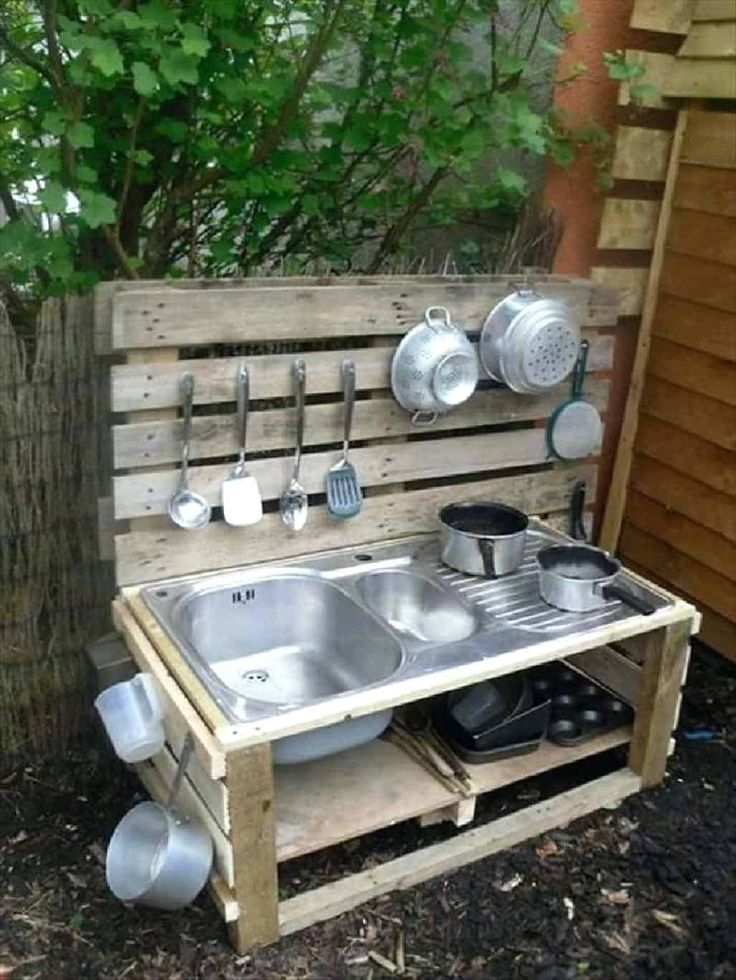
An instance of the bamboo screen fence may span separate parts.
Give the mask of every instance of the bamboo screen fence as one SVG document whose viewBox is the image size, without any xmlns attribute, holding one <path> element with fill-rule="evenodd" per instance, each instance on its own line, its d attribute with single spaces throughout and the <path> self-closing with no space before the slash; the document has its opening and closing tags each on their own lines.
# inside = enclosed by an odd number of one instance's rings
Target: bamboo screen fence
<svg viewBox="0 0 736 980">
<path fill-rule="evenodd" d="M 30 337 L 15 329 L 0 303 L 0 759 L 34 756 L 65 743 L 90 713 L 90 682 L 84 644 L 107 629 L 112 582 L 110 567 L 98 558 L 97 501 L 104 477 L 106 413 L 103 409 L 103 366 L 94 356 L 91 297 L 47 300 Z"/>
</svg>

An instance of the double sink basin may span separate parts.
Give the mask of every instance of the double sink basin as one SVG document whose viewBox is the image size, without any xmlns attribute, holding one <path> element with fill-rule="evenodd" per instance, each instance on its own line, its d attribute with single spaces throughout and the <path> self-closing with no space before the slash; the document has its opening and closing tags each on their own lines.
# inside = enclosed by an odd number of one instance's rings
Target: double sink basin
<svg viewBox="0 0 736 980">
<path fill-rule="evenodd" d="M 632 614 L 618 601 L 593 614 L 554 613 L 538 598 L 534 557 L 537 549 L 551 540 L 565 540 L 544 529 L 531 529 L 528 535 L 527 552 L 520 571 L 502 580 L 486 580 L 453 572 L 439 562 L 439 542 L 435 536 L 417 536 L 403 540 L 201 576 L 194 580 L 162 582 L 143 590 L 142 597 L 226 715 L 233 722 L 252 721 L 402 679 L 476 662 L 522 648 L 555 634 L 579 632 Z"/>
</svg>

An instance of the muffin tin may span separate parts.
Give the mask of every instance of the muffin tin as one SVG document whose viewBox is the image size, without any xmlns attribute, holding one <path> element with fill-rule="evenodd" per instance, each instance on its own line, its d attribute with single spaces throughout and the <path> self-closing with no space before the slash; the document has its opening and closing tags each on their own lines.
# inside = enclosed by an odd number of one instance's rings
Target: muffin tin
<svg viewBox="0 0 736 980">
<path fill-rule="evenodd" d="M 575 671 L 561 664 L 554 664 L 535 672 L 532 676 L 532 685 L 536 698 L 549 699 L 550 707 L 547 735 L 548 740 L 562 746 L 573 746 L 578 745 L 607 732 L 631 723 L 635 714 L 630 705 Z"/>
</svg>

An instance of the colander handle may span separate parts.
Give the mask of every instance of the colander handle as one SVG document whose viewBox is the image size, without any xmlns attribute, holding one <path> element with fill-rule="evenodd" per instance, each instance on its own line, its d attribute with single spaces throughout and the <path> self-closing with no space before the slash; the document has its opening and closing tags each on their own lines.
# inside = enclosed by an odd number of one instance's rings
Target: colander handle
<svg viewBox="0 0 736 980">
<path fill-rule="evenodd" d="M 428 327 L 434 331 L 456 330 L 457 328 L 453 325 L 450 312 L 446 307 L 439 306 L 427 308 L 425 312 L 425 321 Z M 435 315 L 440 313 L 440 316 Z"/>
<path fill-rule="evenodd" d="M 411 417 L 411 424 L 418 427 L 427 426 L 434 424 L 438 417 L 438 413 L 424 410 L 416 410 Z"/>
</svg>

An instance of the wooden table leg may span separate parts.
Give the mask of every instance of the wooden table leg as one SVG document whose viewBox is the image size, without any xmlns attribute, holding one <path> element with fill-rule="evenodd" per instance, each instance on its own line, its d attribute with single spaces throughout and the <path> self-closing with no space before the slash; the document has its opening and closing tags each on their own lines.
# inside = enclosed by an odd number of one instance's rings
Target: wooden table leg
<svg viewBox="0 0 736 980">
<path fill-rule="evenodd" d="M 641 686 L 629 756 L 629 767 L 641 777 L 643 787 L 655 785 L 661 781 L 665 773 L 670 737 L 675 724 L 680 692 L 684 680 L 683 676 L 687 661 L 692 623 L 688 620 L 659 629 L 647 635 L 644 654 Z"/>
<path fill-rule="evenodd" d="M 267 743 L 226 753 L 226 780 L 228 794 L 234 869 L 234 890 L 239 908 L 239 918 L 229 925 L 230 939 L 237 952 L 243 954 L 255 945 L 265 945 L 279 939 L 278 906 L 278 883 L 275 832 L 275 811 L 271 748 Z"/>
</svg>

